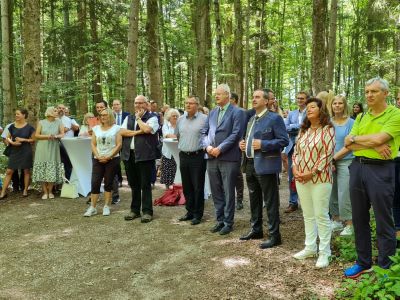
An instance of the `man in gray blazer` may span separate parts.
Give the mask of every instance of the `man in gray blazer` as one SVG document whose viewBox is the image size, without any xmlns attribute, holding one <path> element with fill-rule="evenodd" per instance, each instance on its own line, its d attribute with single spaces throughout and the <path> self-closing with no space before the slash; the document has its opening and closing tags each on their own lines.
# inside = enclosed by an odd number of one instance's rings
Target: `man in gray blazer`
<svg viewBox="0 0 400 300">
<path fill-rule="evenodd" d="M 207 168 L 210 181 L 210 185 L 216 213 L 217 224 L 211 230 L 211 232 L 218 232 L 222 235 L 230 233 L 233 229 L 235 206 L 235 188 L 236 180 L 240 168 L 241 152 L 238 145 L 243 135 L 245 123 L 244 112 L 230 104 L 230 89 L 228 85 L 224 84 L 219 84 L 216 89 L 215 95 L 217 107 L 211 111 L 201 132 L 202 136 L 202 148 L 206 151 L 207 164 Z"/>
</svg>

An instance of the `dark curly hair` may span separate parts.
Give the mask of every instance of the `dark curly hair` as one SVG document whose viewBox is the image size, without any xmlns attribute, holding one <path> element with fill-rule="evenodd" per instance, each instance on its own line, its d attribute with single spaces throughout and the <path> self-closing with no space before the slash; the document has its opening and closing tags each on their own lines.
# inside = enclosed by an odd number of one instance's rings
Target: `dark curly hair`
<svg viewBox="0 0 400 300">
<path fill-rule="evenodd" d="M 24 114 L 25 119 L 28 119 L 29 114 L 27 109 L 23 108 L 18 108 L 14 110 L 16 111 L 14 112 L 19 111 L 23 116 Z"/>
<path fill-rule="evenodd" d="M 306 105 L 313 102 L 316 103 L 320 110 L 319 113 L 319 117 L 320 123 L 322 127 L 328 126 L 331 127 L 333 126 L 330 120 L 330 117 L 325 105 L 321 99 L 313 97 L 311 97 L 306 101 Z M 308 119 L 306 115 L 301 126 L 301 133 L 303 133 L 308 130 L 311 126 L 311 122 Z"/>
</svg>

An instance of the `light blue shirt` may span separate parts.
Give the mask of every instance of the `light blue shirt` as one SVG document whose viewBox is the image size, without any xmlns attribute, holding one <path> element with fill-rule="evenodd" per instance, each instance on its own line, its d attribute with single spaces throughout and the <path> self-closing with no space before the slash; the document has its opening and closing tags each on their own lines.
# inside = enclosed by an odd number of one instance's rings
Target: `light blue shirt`
<svg viewBox="0 0 400 300">
<path fill-rule="evenodd" d="M 189 152 L 193 152 L 201 149 L 201 134 L 200 130 L 203 128 L 207 118 L 207 116 L 203 114 L 198 112 L 190 119 L 185 111 L 185 114 L 181 116 L 178 120 L 175 132 L 179 140 L 178 145 L 178 149 L 182 151 Z"/>
<path fill-rule="evenodd" d="M 339 125 L 334 122 L 333 118 L 331 119 L 333 126 L 334 124 L 335 132 L 335 137 L 336 143 L 334 152 L 335 154 L 339 151 L 344 147 L 344 140 L 347 135 L 349 135 L 354 123 L 354 120 L 350 118 L 343 124 Z M 350 152 L 345 156 L 341 159 L 350 159 L 354 158 L 353 152 Z"/>
</svg>

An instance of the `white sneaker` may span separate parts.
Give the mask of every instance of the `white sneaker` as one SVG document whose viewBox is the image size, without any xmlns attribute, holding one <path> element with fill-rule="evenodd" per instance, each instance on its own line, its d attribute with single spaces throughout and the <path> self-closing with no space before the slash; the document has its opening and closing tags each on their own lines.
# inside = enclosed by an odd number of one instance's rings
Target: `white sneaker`
<svg viewBox="0 0 400 300">
<path fill-rule="evenodd" d="M 44 195 L 40 198 L 43 200 L 49 199 L 48 198 L 48 194 L 42 194 Z"/>
<path fill-rule="evenodd" d="M 302 260 L 311 257 L 316 257 L 317 255 L 317 251 L 307 250 L 308 249 L 304 249 L 299 252 L 293 255 L 294 258 L 300 260 Z"/>
<path fill-rule="evenodd" d="M 49 196 L 48 194 L 49 199 L 54 199 L 55 198 L 54 194 L 50 193 L 49 192 Z"/>
<path fill-rule="evenodd" d="M 108 206 L 104 206 L 103 209 L 103 216 L 109 216 L 110 214 L 110 208 Z"/>
<path fill-rule="evenodd" d="M 335 221 L 331 221 L 331 228 L 332 232 L 334 232 L 343 230 L 343 224 L 341 222 Z"/>
<path fill-rule="evenodd" d="M 353 234 L 353 226 L 351 225 L 346 225 L 342 232 L 341 231 L 340 236 L 349 236 Z"/>
<path fill-rule="evenodd" d="M 315 266 L 317 267 L 315 268 L 324 268 L 328 267 L 329 263 L 329 256 L 325 254 L 320 254 L 318 257 L 317 261 Z"/>
<path fill-rule="evenodd" d="M 84 217 L 89 217 L 97 214 L 97 209 L 92 206 L 90 206 L 86 211 L 84 214 Z"/>
</svg>

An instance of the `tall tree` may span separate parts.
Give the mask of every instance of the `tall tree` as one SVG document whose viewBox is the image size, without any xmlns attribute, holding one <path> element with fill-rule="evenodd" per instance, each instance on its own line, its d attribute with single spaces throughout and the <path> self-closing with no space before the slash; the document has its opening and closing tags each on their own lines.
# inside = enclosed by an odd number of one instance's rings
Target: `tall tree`
<svg viewBox="0 0 400 300">
<path fill-rule="evenodd" d="M 97 20 L 96 10 L 97 0 L 89 0 L 89 8 L 90 24 L 90 28 L 92 47 L 92 54 L 93 72 L 92 81 L 93 97 L 94 103 L 103 99 L 102 93 L 101 78 L 101 63 L 99 47 L 99 42 L 97 26 L 98 21 Z"/>
<path fill-rule="evenodd" d="M 326 39 L 326 34 L 327 0 L 313 0 L 312 28 L 312 84 L 312 89 L 315 94 L 326 89 L 326 47 L 325 43 Z"/>
<path fill-rule="evenodd" d="M 8 124 L 13 118 L 13 111 L 16 105 L 15 86 L 15 81 L 13 69 L 13 42 L 12 27 L 13 23 L 12 12 L 13 12 L 11 0 L 1 0 L 1 24 L 2 32 L 1 30 L 2 38 L 2 79 L 3 101 L 3 123 Z"/>
<path fill-rule="evenodd" d="M 40 25 L 40 0 L 24 0 L 23 13 L 23 30 L 22 35 L 24 44 L 23 57 L 24 55 L 23 68 L 23 99 L 24 105 L 31 113 L 29 116 L 28 120 L 31 124 L 35 124 L 38 119 L 40 108 L 40 97 L 41 75 L 41 47 L 40 40 L 41 42 Z"/>
<path fill-rule="evenodd" d="M 71 114 L 76 114 L 76 104 L 74 98 L 74 90 L 75 92 L 73 74 L 72 49 L 72 43 L 71 39 L 72 35 L 71 33 L 70 16 L 70 4 L 71 4 L 70 0 L 63 0 L 63 18 L 64 32 L 63 37 L 64 35 L 64 47 L 66 67 L 65 80 L 68 85 L 66 93 L 66 101 L 70 107 Z"/>
<path fill-rule="evenodd" d="M 128 38 L 128 49 L 127 60 L 128 64 L 126 81 L 126 85 L 125 94 L 126 102 L 125 106 L 128 111 L 133 112 L 134 108 L 134 100 L 137 94 L 137 59 L 138 43 L 139 21 L 140 4 L 140 0 L 132 0 L 130 7 L 129 21 Z"/>
<path fill-rule="evenodd" d="M 328 54 L 328 63 L 326 83 L 328 88 L 331 89 L 333 88 L 334 70 L 335 63 L 336 47 L 336 40 L 337 24 L 338 4 L 337 0 L 331 0 L 331 6 L 329 16 L 330 16 L 329 35 L 327 48 Z"/>
<path fill-rule="evenodd" d="M 88 88 L 86 79 L 87 75 L 87 61 L 86 57 L 85 48 L 87 45 L 87 36 L 86 21 L 87 17 L 86 8 L 86 0 L 77 0 L 77 7 L 78 27 L 81 34 L 78 40 L 78 57 L 77 74 L 79 81 L 79 95 L 77 111 L 77 115 L 81 116 L 88 112 Z"/>
<path fill-rule="evenodd" d="M 234 89 L 239 96 L 240 102 L 240 106 L 244 107 L 243 106 L 244 73 L 243 70 L 243 47 L 242 45 L 243 41 L 242 8 L 240 0 L 234 0 L 235 24 L 234 40 L 233 47 L 232 58 L 232 62 L 234 78 Z"/>
<path fill-rule="evenodd" d="M 209 0 L 195 0 L 194 5 L 196 13 L 194 16 L 195 30 L 196 52 L 195 75 L 197 84 L 194 88 L 194 93 L 200 98 L 200 102 L 203 106 L 204 104 L 206 93 L 206 64 L 207 46 L 208 44 L 206 35 L 208 31 L 207 28 L 207 23 L 209 11 L 210 7 Z"/>
<path fill-rule="evenodd" d="M 220 12 L 220 5 L 219 0 L 215 0 L 213 1 L 214 5 L 214 9 L 215 25 L 216 44 L 217 62 L 217 81 L 219 81 L 220 77 L 220 76 L 224 71 L 223 59 L 222 46 L 222 38 L 223 34 L 222 30 Z M 197 7 L 197 5 L 194 6 Z"/>
<path fill-rule="evenodd" d="M 163 102 L 163 91 L 160 65 L 159 44 L 158 7 L 157 0 L 147 0 L 147 17 L 146 28 L 148 48 L 148 61 L 149 83 L 149 97 L 158 103 L 159 108 Z"/>
</svg>

